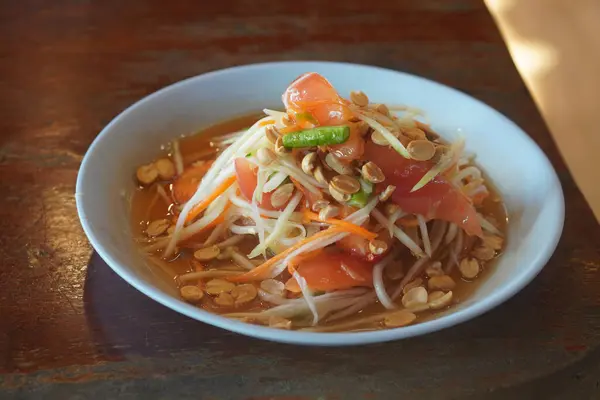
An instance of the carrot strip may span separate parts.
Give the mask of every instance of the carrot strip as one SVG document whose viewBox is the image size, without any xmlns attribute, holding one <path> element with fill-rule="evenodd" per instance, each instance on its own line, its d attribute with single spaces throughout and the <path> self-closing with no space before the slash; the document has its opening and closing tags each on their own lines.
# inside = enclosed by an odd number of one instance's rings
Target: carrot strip
<svg viewBox="0 0 600 400">
<path fill-rule="evenodd" d="M 301 247 L 311 242 L 345 231 L 342 227 L 331 227 L 299 242 L 283 251 L 252 270 L 242 275 L 227 277 L 227 279 L 233 282 L 245 282 L 255 280 L 263 280 L 269 278 L 269 273 L 273 265 L 280 261 L 281 261 L 291 253 Z"/>
<path fill-rule="evenodd" d="M 360 226 L 353 224 L 349 222 L 333 218 L 323 220 L 319 219 L 318 214 L 308 211 L 304 211 L 304 217 L 310 220 L 323 222 L 332 225 L 344 228 L 344 230 L 365 238 L 366 239 L 371 240 L 376 238 L 378 235 Z"/>
<path fill-rule="evenodd" d="M 223 183 L 222 183 L 207 197 L 199 203 L 193 207 L 186 217 L 186 222 L 189 222 L 195 218 L 210 205 L 213 201 L 230 187 L 236 180 L 236 176 L 234 175 L 226 179 Z"/>
<path fill-rule="evenodd" d="M 261 121 L 258 126 L 261 127 L 272 124 L 276 121 L 270 119 L 269 120 Z"/>
</svg>

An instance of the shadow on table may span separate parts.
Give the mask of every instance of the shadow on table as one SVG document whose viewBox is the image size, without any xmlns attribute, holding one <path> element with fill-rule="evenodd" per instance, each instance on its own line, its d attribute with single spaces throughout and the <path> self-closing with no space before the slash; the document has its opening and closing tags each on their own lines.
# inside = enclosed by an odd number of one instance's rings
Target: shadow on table
<svg viewBox="0 0 600 400">
<path fill-rule="evenodd" d="M 124 354 L 152 355 L 158 353 L 170 353 L 174 351 L 197 348 L 233 335 L 223 330 L 196 321 L 175 312 L 156 302 L 134 288 L 122 279 L 94 252 L 90 258 L 84 291 L 84 303 L 89 325 L 96 344 L 100 351 L 107 356 L 119 358 Z"/>
<path fill-rule="evenodd" d="M 580 335 L 585 301 L 571 294 L 585 292 L 586 286 L 580 274 L 564 274 L 564 266 L 570 257 L 570 238 L 564 237 L 547 269 L 520 294 L 495 310 L 455 327 L 424 336 L 400 341 L 359 347 L 322 348 L 287 345 L 257 340 L 216 328 L 181 315 L 161 305 L 133 288 L 113 272 L 95 252 L 90 259 L 84 290 L 84 304 L 90 331 L 97 350 L 107 360 L 124 360 L 140 356 L 150 359 L 162 359 L 156 369 L 184 368 L 204 374 L 201 365 L 210 365 L 212 372 L 230 373 L 238 368 L 252 370 L 258 380 L 271 376 L 279 379 L 301 373 L 304 378 L 318 381 L 324 372 L 341 380 L 351 380 L 355 377 L 370 377 L 381 382 L 388 382 L 393 376 L 417 382 L 424 379 L 423 371 L 427 371 L 427 380 L 437 383 L 437 392 L 460 393 L 467 386 L 475 393 L 490 387 L 500 388 L 524 382 L 541 380 L 553 387 L 559 377 L 551 373 L 566 367 L 575 373 L 598 358 L 597 341 Z M 565 385 L 573 380 L 573 375 L 560 374 Z M 530 386 L 531 393 L 537 393 L 539 386 Z"/>
</svg>

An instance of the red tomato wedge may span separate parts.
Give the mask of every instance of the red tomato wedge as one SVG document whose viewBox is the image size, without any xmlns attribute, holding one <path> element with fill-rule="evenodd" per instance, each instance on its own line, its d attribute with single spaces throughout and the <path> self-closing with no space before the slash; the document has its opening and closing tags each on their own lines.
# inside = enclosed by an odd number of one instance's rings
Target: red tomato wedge
<svg viewBox="0 0 600 400">
<path fill-rule="evenodd" d="M 250 202 L 257 185 L 257 178 L 256 169 L 253 164 L 244 158 L 235 158 L 235 168 L 237 180 L 239 186 L 242 194 Z M 263 193 L 262 200 L 259 204 L 259 207 L 268 210 L 278 210 L 278 208 L 272 207 L 271 200 L 272 193 Z M 284 204 L 279 210 L 285 208 Z"/>
<path fill-rule="evenodd" d="M 312 72 L 304 74 L 291 83 L 282 96 L 285 107 L 289 114 L 297 116 L 298 123 L 301 128 L 310 127 L 302 125 L 307 118 L 322 126 L 332 126 L 345 124 L 353 117 L 353 113 L 348 106 L 348 102 L 340 96 L 332 85 L 320 74 Z M 353 126 L 350 137 L 344 144 L 330 146 L 330 150 L 337 156 L 344 159 L 359 159 L 364 149 L 364 140 Z"/>
<path fill-rule="evenodd" d="M 297 271 L 306 281 L 308 286 L 311 290 L 322 291 L 326 291 L 339 290 L 363 286 L 372 287 L 372 271 L 373 265 L 345 253 L 325 251 L 305 260 L 300 261 Z M 291 278 L 286 284 L 286 289 L 293 292 L 299 292 L 300 288 L 295 278 Z"/>
<path fill-rule="evenodd" d="M 336 156 L 341 159 L 346 160 L 351 160 L 358 159 L 364 154 L 364 149 L 365 141 L 356 127 L 353 123 L 350 127 L 350 136 L 347 141 L 341 144 L 328 146 L 328 150 Z"/>
<path fill-rule="evenodd" d="M 292 115 L 298 113 L 310 113 L 313 118 L 321 125 L 338 125 L 352 118 L 352 113 L 348 107 L 346 101 L 340 97 L 335 89 L 324 77 L 317 73 L 312 72 L 303 74 L 290 84 L 284 93 L 282 97 L 283 102 L 287 110 L 291 111 Z"/>
<path fill-rule="evenodd" d="M 172 188 L 174 199 L 180 204 L 187 202 L 195 193 L 203 177 L 214 161 L 208 161 L 193 165 L 185 169 L 179 177 L 174 182 Z"/>
<path fill-rule="evenodd" d="M 390 184 L 397 187 L 392 196 L 392 200 L 406 212 L 423 215 L 427 218 L 434 219 L 439 219 L 454 223 L 465 230 L 470 235 L 482 236 L 482 232 L 475 209 L 469 199 L 443 177 L 439 175 L 421 189 L 411 193 L 413 187 L 433 165 L 431 162 L 422 162 L 405 159 L 394 150 L 389 147 L 377 145 L 369 141 L 365 145 L 364 159 L 372 160 L 383 170 L 386 180 L 382 183 L 377 185 L 377 190 L 380 191 Z"/>
</svg>

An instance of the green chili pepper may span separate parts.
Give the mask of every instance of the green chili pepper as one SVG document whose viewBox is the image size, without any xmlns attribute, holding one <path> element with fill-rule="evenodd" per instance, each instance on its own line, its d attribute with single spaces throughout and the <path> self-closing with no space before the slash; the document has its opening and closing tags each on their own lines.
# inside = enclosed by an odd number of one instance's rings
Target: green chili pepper
<svg viewBox="0 0 600 400">
<path fill-rule="evenodd" d="M 350 136 L 350 128 L 347 126 L 328 126 L 326 127 L 319 127 L 295 132 L 289 133 L 283 136 L 283 145 L 288 148 L 296 148 L 329 145 L 344 143 Z"/>
<path fill-rule="evenodd" d="M 354 207 L 363 208 L 369 202 L 369 198 L 373 191 L 373 184 L 361 178 L 359 180 L 361 184 L 361 188 L 358 192 L 353 194 L 348 202 L 349 205 Z"/>
<path fill-rule="evenodd" d="M 347 204 L 354 207 L 363 208 L 367 203 L 369 199 L 369 194 L 368 194 L 362 190 L 358 192 L 353 194 Z"/>
<path fill-rule="evenodd" d="M 363 192 L 360 192 L 358 193 L 353 194 L 348 204 L 353 207 L 361 208 L 365 207 L 368 202 L 370 196 Z"/>
</svg>

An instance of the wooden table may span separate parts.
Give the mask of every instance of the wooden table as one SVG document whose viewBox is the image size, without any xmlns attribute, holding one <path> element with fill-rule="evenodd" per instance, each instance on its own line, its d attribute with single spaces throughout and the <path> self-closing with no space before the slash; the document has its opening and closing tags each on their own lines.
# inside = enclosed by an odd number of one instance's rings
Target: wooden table
<svg viewBox="0 0 600 400">
<path fill-rule="evenodd" d="M 3 3 L 0 13 L 0 194 L 0 398 L 84 398 L 253 399 L 540 398 L 598 398 L 600 370 L 600 228 L 562 161 L 484 5 L 476 1 L 365 1 L 321 2 L 316 0 L 272 1 L 57 0 L 53 1 L 20 0 Z M 126 284 L 92 251 L 78 222 L 74 198 L 75 180 L 82 156 L 100 129 L 129 104 L 167 84 L 214 69 L 253 62 L 298 59 L 324 59 L 372 64 L 418 74 L 456 87 L 490 104 L 522 126 L 549 156 L 563 183 L 567 208 L 564 235 L 554 256 L 539 277 L 511 301 L 475 320 L 429 336 L 380 345 L 351 348 L 306 348 L 258 341 L 207 326 L 162 307 Z"/>
</svg>

